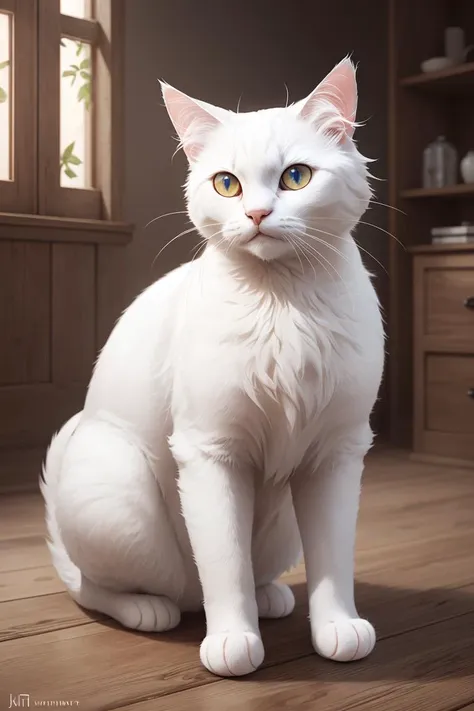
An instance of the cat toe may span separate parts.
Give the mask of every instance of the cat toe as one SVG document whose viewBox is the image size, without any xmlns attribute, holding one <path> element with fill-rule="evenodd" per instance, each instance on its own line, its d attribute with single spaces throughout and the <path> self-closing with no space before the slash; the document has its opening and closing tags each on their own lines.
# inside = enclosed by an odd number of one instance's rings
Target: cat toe
<svg viewBox="0 0 474 711">
<path fill-rule="evenodd" d="M 170 600 L 163 596 L 156 596 L 141 594 L 128 594 L 120 596 L 120 598 L 115 604 L 114 616 L 125 626 L 129 628 L 144 632 L 165 632 L 177 626 L 180 620 L 180 612 L 176 605 Z"/>
<path fill-rule="evenodd" d="M 201 663 L 213 674 L 224 677 L 241 676 L 252 673 L 262 664 L 264 657 L 264 648 L 260 637 L 251 632 L 228 632 L 208 635 L 202 642 L 200 650 Z"/>
<path fill-rule="evenodd" d="M 375 645 L 376 637 L 374 628 L 368 621 L 360 618 L 348 618 L 326 623 L 313 630 L 313 645 L 316 651 L 322 656 L 335 661 L 346 662 L 362 659 L 370 654 Z"/>
<path fill-rule="evenodd" d="M 256 588 L 256 599 L 258 607 L 258 613 L 260 618 L 281 618 L 290 615 L 294 609 L 295 603 L 294 595 L 289 586 L 278 582 L 274 582 Z"/>
</svg>

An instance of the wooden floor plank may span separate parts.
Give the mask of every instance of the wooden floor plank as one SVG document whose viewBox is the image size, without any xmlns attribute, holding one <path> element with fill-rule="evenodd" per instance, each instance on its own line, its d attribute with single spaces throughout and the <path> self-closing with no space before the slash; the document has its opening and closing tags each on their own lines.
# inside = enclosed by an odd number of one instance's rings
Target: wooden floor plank
<svg viewBox="0 0 474 711">
<path fill-rule="evenodd" d="M 13 539 L 0 540 L 0 573 L 33 568 L 49 565 L 51 562 L 50 556 L 46 545 L 44 536 L 27 536 Z"/>
<path fill-rule="evenodd" d="M 358 539 L 356 596 L 360 612 L 373 620 L 380 640 L 372 658 L 352 665 L 331 664 L 312 655 L 303 568 L 291 572 L 287 578 L 294 588 L 297 603 L 294 614 L 288 619 L 262 622 L 262 632 L 266 649 L 266 668 L 246 679 L 221 681 L 206 672 L 199 664 L 198 649 L 204 630 L 203 616 L 185 616 L 179 628 L 168 635 L 142 635 L 123 630 L 106 618 L 84 612 L 69 598 L 51 565 L 45 542 L 44 507 L 38 494 L 0 496 L 0 695 L 6 691 L 6 709 L 9 693 L 29 693 L 32 701 L 59 698 L 80 701 L 80 709 L 95 711 L 119 708 L 140 711 L 168 709 L 269 711 L 278 708 L 308 708 L 326 711 L 353 709 L 373 711 L 452 711 L 462 708 L 474 711 L 474 545 L 474 479 L 472 471 L 413 463 L 401 452 L 370 456 L 364 483 Z"/>
<path fill-rule="evenodd" d="M 50 565 L 34 568 L 7 572 L 1 574 L 0 581 L 0 602 L 12 600 L 17 600 L 64 591 L 64 586 L 57 576 L 55 569 Z"/>
<path fill-rule="evenodd" d="M 36 493 L 0 494 L 0 540 L 5 540 L 22 537 L 43 536 L 47 533 L 44 520 L 44 509 L 40 495 Z"/>
<path fill-rule="evenodd" d="M 451 711 L 471 702 L 474 697 L 474 675 L 472 671 L 472 650 L 474 646 L 474 612 L 461 618 L 425 628 L 423 635 L 416 631 L 381 641 L 371 657 L 359 664 L 340 664 L 329 662 L 313 655 L 284 664 L 263 669 L 245 681 L 228 679 L 171 695 L 122 707 L 122 711 L 167 711 L 232 711 L 272 711 L 276 709 L 314 708 L 318 711 L 339 711 L 349 709 L 365 709 L 372 711 Z"/>
<path fill-rule="evenodd" d="M 28 680 L 30 693 L 43 699 L 51 686 L 60 686 L 68 698 L 80 698 L 82 708 L 98 709 L 151 696 L 157 697 L 216 681 L 199 666 L 198 648 L 204 629 L 203 617 L 190 615 L 176 631 L 164 636 L 143 635 L 97 623 L 5 642 L 0 645 L 0 685 L 7 679 L 19 686 L 21 680 Z M 423 593 L 407 596 L 401 591 L 385 591 L 375 586 L 365 586 L 359 593 L 364 613 L 372 618 L 380 638 L 379 645 L 389 636 L 408 638 L 399 647 L 403 659 L 410 652 L 414 640 L 432 638 L 431 627 L 443 627 L 452 635 L 459 637 L 459 629 L 466 630 L 474 620 L 474 598 L 472 589 Z M 278 666 L 312 653 L 306 611 L 300 604 L 293 616 L 284 620 L 262 622 L 262 634 L 265 642 L 268 665 Z M 350 668 L 356 667 L 363 673 L 364 664 L 343 665 L 352 680 Z M 305 596 L 304 586 L 300 585 L 295 591 L 299 601 Z M 408 631 L 426 624 L 423 630 Z M 84 690 L 82 682 L 84 678 L 89 680 Z M 448 621 L 440 622 L 444 615 L 449 617 Z M 100 680 L 108 679 L 105 688 Z M 451 614 L 464 616 L 451 619 Z"/>
<path fill-rule="evenodd" d="M 461 497 L 453 501 L 426 503 L 422 506 L 410 506 L 409 510 L 392 510 L 387 501 L 387 510 L 370 511 L 369 502 L 363 503 L 359 521 L 358 542 L 358 550 L 373 549 L 394 544 L 408 543 L 422 539 L 427 540 L 432 537 L 444 534 L 449 535 L 454 528 L 459 534 L 473 529 L 474 497 L 470 497 Z M 387 500 L 391 498 L 386 492 Z"/>
<path fill-rule="evenodd" d="M 445 597 L 450 595 L 449 590 L 468 586 L 472 579 L 471 561 L 473 534 L 468 533 L 437 540 L 435 545 L 425 542 L 393 546 L 380 557 L 376 551 L 367 551 L 358 556 L 356 598 L 359 604 L 366 605 L 367 591 L 371 590 L 383 600 L 382 606 L 394 603 L 407 597 L 420 596 L 423 602 L 426 598 L 422 591 L 428 591 L 435 609 L 438 604 L 446 605 Z M 10 571 L 8 575 L 0 577 L 0 595 L 4 600 L 0 605 L 0 641 L 57 629 L 63 629 L 69 626 L 89 623 L 91 619 L 74 604 L 67 593 L 47 594 L 51 589 L 60 591 L 64 589 L 53 568 L 49 566 L 37 569 Z M 303 591 L 298 596 L 297 604 L 307 607 L 306 593 L 304 589 L 304 567 L 300 568 L 285 576 L 285 581 Z M 441 573 L 445 574 L 441 586 L 438 590 Z M 389 591 L 391 600 L 386 599 Z M 424 566 L 418 565 L 421 559 Z M 43 542 L 47 557 L 49 555 Z M 21 541 L 28 539 L 15 539 Z"/>
<path fill-rule="evenodd" d="M 95 617 L 101 617 L 87 613 L 74 602 L 67 592 L 60 593 L 25 599 L 8 601 L 0 604 L 0 642 L 11 639 L 19 638 L 91 623 Z"/>
</svg>

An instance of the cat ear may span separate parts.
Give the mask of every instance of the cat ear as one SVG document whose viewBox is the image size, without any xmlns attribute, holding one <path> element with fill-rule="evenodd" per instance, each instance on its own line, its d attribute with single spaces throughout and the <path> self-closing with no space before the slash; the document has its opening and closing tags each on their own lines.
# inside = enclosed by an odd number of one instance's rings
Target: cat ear
<svg viewBox="0 0 474 711">
<path fill-rule="evenodd" d="M 355 121 L 357 106 L 357 94 L 356 71 L 352 61 L 347 57 L 337 64 L 334 68 L 309 96 L 295 105 L 299 115 L 303 118 L 321 124 L 323 129 L 335 137 L 338 142 L 342 141 L 346 136 L 351 138 L 355 129 Z"/>
<path fill-rule="evenodd" d="M 205 102 L 194 99 L 164 82 L 160 82 L 164 101 L 170 118 L 177 133 L 184 151 L 190 162 L 195 161 L 198 157 L 205 143 L 207 134 L 215 128 L 220 125 L 228 112 Z"/>
</svg>

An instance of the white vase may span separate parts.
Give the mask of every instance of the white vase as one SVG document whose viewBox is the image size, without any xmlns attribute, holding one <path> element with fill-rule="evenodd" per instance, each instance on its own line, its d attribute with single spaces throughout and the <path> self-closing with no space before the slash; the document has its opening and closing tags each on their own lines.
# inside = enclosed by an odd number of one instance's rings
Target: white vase
<svg viewBox="0 0 474 711">
<path fill-rule="evenodd" d="M 445 30 L 445 55 L 457 64 L 462 63 L 465 58 L 465 35 L 464 30 L 460 27 L 447 27 Z"/>
<path fill-rule="evenodd" d="M 464 157 L 461 161 L 460 168 L 463 179 L 465 183 L 474 183 L 474 151 L 469 151 Z"/>
</svg>

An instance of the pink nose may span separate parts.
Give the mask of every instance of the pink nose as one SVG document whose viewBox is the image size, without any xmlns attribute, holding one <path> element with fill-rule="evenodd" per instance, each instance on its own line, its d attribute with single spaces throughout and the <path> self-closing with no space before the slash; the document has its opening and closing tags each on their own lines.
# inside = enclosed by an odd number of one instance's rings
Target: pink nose
<svg viewBox="0 0 474 711">
<path fill-rule="evenodd" d="M 272 210 L 256 209 L 250 211 L 246 213 L 249 218 L 253 221 L 256 226 L 259 226 L 263 219 L 267 216 L 271 214 Z"/>
</svg>

